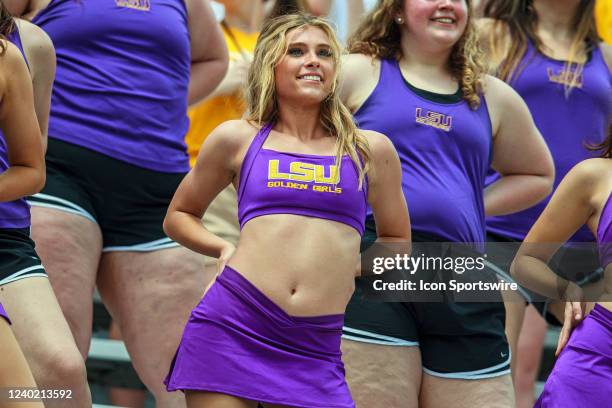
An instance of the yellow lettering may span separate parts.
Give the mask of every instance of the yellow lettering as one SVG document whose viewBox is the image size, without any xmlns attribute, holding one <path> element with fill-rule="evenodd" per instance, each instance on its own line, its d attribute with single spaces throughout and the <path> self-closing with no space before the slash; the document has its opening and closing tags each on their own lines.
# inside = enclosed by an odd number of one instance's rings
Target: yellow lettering
<svg viewBox="0 0 612 408">
<path fill-rule="evenodd" d="M 306 182 L 310 182 L 315 180 L 315 171 L 314 173 L 315 166 L 314 164 L 298 162 L 291 162 L 290 167 L 291 179 L 294 180 Z"/>
<path fill-rule="evenodd" d="M 284 179 L 289 180 L 292 176 L 288 173 L 283 173 L 279 171 L 279 160 L 270 160 L 269 162 L 268 179 L 271 180 Z"/>
</svg>

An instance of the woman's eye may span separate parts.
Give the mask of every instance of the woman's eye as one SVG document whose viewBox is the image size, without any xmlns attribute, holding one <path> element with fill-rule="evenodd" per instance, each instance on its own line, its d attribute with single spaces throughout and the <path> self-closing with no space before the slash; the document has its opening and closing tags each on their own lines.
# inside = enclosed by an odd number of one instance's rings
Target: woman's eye
<svg viewBox="0 0 612 408">
<path fill-rule="evenodd" d="M 301 56 L 302 54 L 302 50 L 298 48 L 291 48 L 287 51 L 287 55 L 294 56 Z"/>
<path fill-rule="evenodd" d="M 332 51 L 328 49 L 321 49 L 319 52 L 319 56 L 324 57 L 332 57 Z"/>
</svg>

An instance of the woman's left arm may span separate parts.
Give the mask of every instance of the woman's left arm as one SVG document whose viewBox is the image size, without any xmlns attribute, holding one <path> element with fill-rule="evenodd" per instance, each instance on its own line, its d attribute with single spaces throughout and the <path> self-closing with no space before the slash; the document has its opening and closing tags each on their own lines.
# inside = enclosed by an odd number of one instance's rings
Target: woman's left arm
<svg viewBox="0 0 612 408">
<path fill-rule="evenodd" d="M 410 243 L 411 239 L 410 219 L 406 202 L 402 189 L 402 173 L 400 161 L 394 146 L 386 136 L 375 132 L 368 131 L 368 140 L 371 150 L 371 171 L 368 177 L 368 199 L 376 224 L 378 238 L 376 242 L 397 242 Z"/>
<path fill-rule="evenodd" d="M 587 160 L 579 164 L 571 170 L 561 182 L 548 204 L 525 238 L 519 249 L 511 267 L 511 273 L 518 281 L 534 291 L 550 298 L 567 300 L 578 295 L 578 289 L 576 285 L 559 276 L 548 267 L 547 263 L 554 254 L 581 226 L 585 224 L 594 212 L 591 197 L 596 181 L 597 176 L 594 172 L 593 161 Z"/>
<path fill-rule="evenodd" d="M 191 45 L 191 67 L 188 100 L 189 106 L 204 98 L 214 90 L 224 78 L 228 65 L 228 53 L 226 44 L 211 7 L 207 0 L 186 0 L 189 18 L 189 30 Z"/>
<path fill-rule="evenodd" d="M 554 167 L 551 154 L 543 138 L 538 130 L 524 101 L 509 85 L 494 77 L 488 76 L 486 97 L 493 129 L 493 156 L 491 166 L 501 175 L 500 179 L 486 188 L 484 195 L 485 210 L 487 216 L 510 214 L 530 207 L 542 200 L 551 192 L 554 180 Z"/>
</svg>

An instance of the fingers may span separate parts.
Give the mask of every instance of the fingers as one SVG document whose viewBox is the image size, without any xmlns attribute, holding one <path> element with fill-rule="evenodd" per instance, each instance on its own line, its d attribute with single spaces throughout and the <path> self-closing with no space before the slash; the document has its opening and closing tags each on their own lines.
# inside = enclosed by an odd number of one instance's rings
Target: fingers
<svg viewBox="0 0 612 408">
<path fill-rule="evenodd" d="M 572 311 L 572 315 L 574 319 L 574 320 L 579 321 L 582 319 L 583 311 L 582 305 L 581 303 L 583 302 L 570 302 Z"/>
</svg>

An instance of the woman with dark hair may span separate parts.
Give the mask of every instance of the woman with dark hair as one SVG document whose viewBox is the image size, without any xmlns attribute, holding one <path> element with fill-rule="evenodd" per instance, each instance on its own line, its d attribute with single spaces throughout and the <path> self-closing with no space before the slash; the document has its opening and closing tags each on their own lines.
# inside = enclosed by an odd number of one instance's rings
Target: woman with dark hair
<svg viewBox="0 0 612 408">
<path fill-rule="evenodd" d="M 118 325 L 134 366 L 142 381 L 153 394 L 159 407 L 180 406 L 184 404 L 183 396 L 167 394 L 163 386 L 163 380 L 190 310 L 201 295 L 200 285 L 205 279 L 202 257 L 180 246 L 165 235 L 162 225 L 170 200 L 189 167 L 184 137 L 188 127 L 187 106 L 207 96 L 221 80 L 227 67 L 227 49 L 207 0 L 11 0 L 8 4 L 19 15 L 27 16 L 50 36 L 57 51 L 57 71 L 52 97 L 47 157 L 47 184 L 41 193 L 30 198 L 33 221 L 32 233 L 63 311 L 82 357 L 78 366 L 71 361 L 70 370 L 75 370 L 88 353 L 91 338 L 93 291 L 97 287 L 107 308 Z M 31 337 L 31 343 L 41 342 L 38 347 L 24 348 L 25 354 L 43 351 L 49 339 Z M 39 375 L 59 377 L 51 368 Z"/>
<path fill-rule="evenodd" d="M 20 48 L 7 41 L 15 29 L 12 17 L 0 2 L 0 98 L 2 102 L 0 109 L 0 299 L 12 313 L 11 302 L 5 302 L 4 293 L 12 290 L 11 278 L 23 277 L 31 290 L 27 296 L 41 296 L 39 305 L 31 312 L 48 313 L 41 309 L 46 306 L 52 309 L 68 334 L 69 330 L 62 316 L 29 234 L 29 209 L 24 197 L 40 190 L 44 184 L 45 174 L 43 144 L 35 113 L 33 93 L 30 76 Z M 0 302 L 0 386 L 3 390 L 2 398 L 9 398 L 8 389 L 18 390 L 23 387 L 37 387 L 31 371 L 11 328 L 8 313 Z M 42 402 L 21 402 L 14 404 L 9 400 L 8 406 L 18 405 L 33 408 L 43 408 Z M 37 292 L 32 281 L 37 281 L 39 288 Z M 34 274 L 28 275 L 28 270 L 36 270 Z M 16 311 L 15 315 L 20 318 L 25 317 Z M 39 334 L 48 335 L 46 330 Z"/>
<path fill-rule="evenodd" d="M 486 74 L 470 9 L 470 1 L 383 0 L 366 18 L 349 43 L 342 93 L 359 126 L 387 134 L 397 149 L 402 163 L 404 194 L 410 208 L 414 241 L 467 243 L 479 253 L 485 248 L 485 215 L 512 213 L 532 205 L 549 193 L 553 175 L 550 155 L 523 101 L 509 86 Z M 349 383 L 359 406 L 377 407 L 398 406 L 512 407 L 512 386 L 510 378 L 510 352 L 504 331 L 504 304 L 492 302 L 387 303 L 368 301 L 360 297 L 364 283 L 357 281 L 357 291 L 348 305 L 343 338 L 343 346 Z M 504 176 L 483 194 L 485 177 L 490 164 Z M 370 218 L 367 231 L 377 228 Z"/>
<path fill-rule="evenodd" d="M 513 276 L 527 287 L 550 298 L 565 301 L 565 319 L 557 350 L 558 358 L 535 407 L 541 408 L 600 407 L 609 406 L 612 389 L 612 158 L 612 126 L 607 139 L 600 147 L 603 152 L 602 157 L 585 160 L 569 171 L 560 184 L 541 215 L 527 235 L 512 265 Z M 595 284 L 581 287 L 555 273 L 547 264 L 554 253 L 584 224 L 591 230 L 599 246 L 599 263 L 604 270 L 603 278 Z M 588 286 L 595 286 L 595 292 Z"/>
<path fill-rule="evenodd" d="M 523 97 L 552 154 L 556 171 L 554 187 L 558 186 L 568 171 L 578 163 L 594 156 L 585 146 L 599 143 L 604 139 L 606 130 L 612 116 L 612 77 L 609 70 L 612 65 L 612 47 L 601 43 L 597 34 L 593 12 L 595 0 L 497 0 L 488 2 L 485 9 L 485 19 L 480 20 L 480 35 L 486 48 L 492 72 L 509 84 Z M 525 408 L 533 405 L 534 385 L 538 370 L 546 328 L 545 322 L 539 315 L 555 309 L 554 305 L 530 295 L 532 305 L 521 307 L 526 302 L 514 302 L 509 314 L 508 334 L 516 345 L 514 354 L 517 360 L 514 376 L 518 407 Z M 545 207 L 549 197 L 534 206 L 522 212 L 487 218 L 488 241 L 505 243 L 491 245 L 490 260 L 507 272 L 516 249 Z M 597 255 L 576 243 L 593 242 L 594 237 L 586 227 L 582 227 L 568 240 L 568 244 L 554 258 L 556 273 L 574 281 L 582 279 L 577 274 L 591 275 L 598 267 Z M 488 186 L 499 177 L 492 173 L 487 180 Z M 514 248 L 507 251 L 502 248 L 511 246 L 514 241 Z"/>
</svg>

